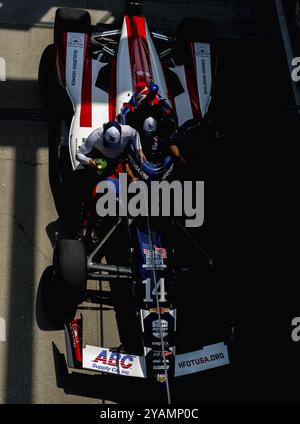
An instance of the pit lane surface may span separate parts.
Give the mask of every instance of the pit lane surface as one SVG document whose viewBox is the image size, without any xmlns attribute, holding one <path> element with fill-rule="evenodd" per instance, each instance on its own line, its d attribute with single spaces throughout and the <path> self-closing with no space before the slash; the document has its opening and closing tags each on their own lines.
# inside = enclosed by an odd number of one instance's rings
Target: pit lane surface
<svg viewBox="0 0 300 424">
<path fill-rule="evenodd" d="M 142 391 L 136 389 L 136 384 L 124 379 L 117 380 L 103 376 L 92 380 L 79 373 L 69 376 L 61 368 L 63 362 L 52 342 L 60 352 L 65 353 L 63 330 L 53 330 L 42 309 L 39 288 L 47 276 L 52 259 L 52 245 L 58 226 L 56 213 L 48 179 L 48 135 L 45 108 L 37 83 L 39 60 L 44 49 L 52 40 L 52 25 L 57 2 L 3 0 L 0 4 L 0 56 L 6 60 L 6 81 L 0 83 L 0 316 L 6 322 L 6 332 L 0 332 L 0 403 L 56 403 L 145 402 L 158 399 L 148 386 L 142 385 Z M 226 194 L 216 181 L 218 171 L 214 168 L 207 170 L 211 179 L 207 187 L 213 199 L 206 208 L 206 227 L 201 229 L 205 247 L 217 258 L 219 273 L 213 284 L 219 294 L 224 290 L 224 277 L 228 282 L 230 274 L 235 290 L 242 274 L 246 281 L 251 273 L 245 276 L 246 262 L 239 251 L 236 255 L 242 262 L 233 269 L 227 244 L 228 236 L 243 244 L 240 236 L 235 236 L 228 228 L 244 228 L 241 203 L 245 200 L 236 179 L 249 178 L 252 169 L 243 169 L 246 161 L 237 163 L 228 157 L 234 152 L 254 159 L 253 150 L 260 150 L 262 139 L 270 136 L 270 127 L 256 135 L 265 122 L 272 123 L 271 133 L 275 134 L 278 129 L 275 119 L 281 119 L 284 106 L 292 101 L 279 29 L 273 1 L 265 1 L 262 9 L 259 1 L 231 1 L 176 2 L 171 8 L 170 2 L 145 2 L 145 14 L 151 26 L 174 30 L 182 16 L 198 16 L 215 20 L 221 40 L 220 51 L 226 72 L 221 71 L 222 101 L 226 111 L 223 118 L 230 142 L 227 151 L 217 164 L 227 160 L 230 165 L 221 169 L 232 183 Z M 173 399 L 177 402 L 197 402 L 233 401 L 247 398 L 247 388 L 251 382 L 251 368 L 244 367 L 242 382 L 239 372 L 230 374 L 230 370 L 221 370 L 212 375 L 194 376 L 178 382 Z M 118 346 L 119 338 L 112 306 L 103 301 L 103 305 L 86 303 L 81 310 L 86 326 L 86 336 L 91 344 L 107 346 Z M 98 1 L 60 1 L 58 5 L 87 8 L 92 11 L 93 22 L 100 21 L 110 23 L 121 18 L 123 1 L 101 1 L 102 10 L 96 10 Z M 195 339 L 195 319 L 199 324 L 199 332 L 205 324 L 204 316 L 194 309 L 190 313 L 190 320 L 185 333 Z M 252 394 L 253 398 L 267 396 L 263 384 Z M 203 291 L 197 287 L 195 297 L 203 298 Z M 251 348 L 243 356 L 250 362 L 252 353 Z M 231 202 L 232 209 L 226 213 L 224 205 Z M 271 370 L 265 381 L 270 382 L 272 376 Z M 273 81 L 281 81 L 276 87 L 275 95 Z M 249 223 L 246 234 L 252 231 Z M 103 286 L 103 291 L 109 291 L 108 286 Z M 188 300 L 188 289 L 183 288 Z M 228 378 L 232 389 L 228 389 Z M 250 380 L 245 386 L 244 379 Z M 236 200 L 237 191 L 240 197 Z"/>
</svg>

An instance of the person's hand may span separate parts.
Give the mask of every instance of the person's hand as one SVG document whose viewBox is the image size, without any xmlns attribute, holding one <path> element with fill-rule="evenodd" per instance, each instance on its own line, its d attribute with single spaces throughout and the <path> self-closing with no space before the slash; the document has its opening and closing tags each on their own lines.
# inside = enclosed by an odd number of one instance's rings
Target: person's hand
<svg viewBox="0 0 300 424">
<path fill-rule="evenodd" d="M 132 176 L 131 178 L 133 183 L 134 181 L 134 183 L 140 180 L 139 179 L 139 178 L 135 176 Z"/>
<path fill-rule="evenodd" d="M 88 164 L 89 167 L 93 169 L 97 169 L 98 167 L 98 163 L 97 159 L 90 159 L 89 163 Z"/>
</svg>

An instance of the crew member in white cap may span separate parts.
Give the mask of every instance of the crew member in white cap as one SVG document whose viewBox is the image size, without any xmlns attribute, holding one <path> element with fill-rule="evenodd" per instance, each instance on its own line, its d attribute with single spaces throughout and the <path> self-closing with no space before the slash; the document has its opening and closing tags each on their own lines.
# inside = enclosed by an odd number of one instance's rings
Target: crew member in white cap
<svg viewBox="0 0 300 424">
<path fill-rule="evenodd" d="M 122 160 L 126 158 L 127 152 L 131 143 L 135 144 L 135 149 L 139 153 L 141 160 L 145 160 L 138 131 L 127 125 L 121 125 L 115 121 L 110 121 L 102 127 L 98 128 L 91 133 L 77 151 L 76 156 L 77 161 L 82 165 L 84 165 L 84 169 L 76 171 L 77 175 L 77 187 L 82 203 L 80 222 L 80 229 L 78 233 L 77 238 L 81 239 L 86 236 L 88 224 L 88 208 L 93 191 L 99 180 L 97 173 L 98 163 L 99 159 L 106 159 L 107 165 L 100 177 L 103 178 L 108 177 L 113 178 L 117 178 L 119 173 L 123 171 Z M 132 172 L 126 163 L 126 169 L 131 177 L 133 176 Z"/>
<path fill-rule="evenodd" d="M 78 150 L 75 158 L 83 165 L 87 165 L 94 169 L 98 167 L 97 159 L 101 157 L 108 159 L 108 168 L 106 174 L 107 176 L 110 170 L 114 168 L 120 161 L 126 152 L 130 142 L 135 143 L 135 148 L 140 154 L 141 160 L 145 160 L 141 145 L 140 138 L 138 131 L 127 125 L 121 125 L 115 121 L 111 121 L 102 127 L 104 128 L 98 128 L 92 132 Z"/>
</svg>

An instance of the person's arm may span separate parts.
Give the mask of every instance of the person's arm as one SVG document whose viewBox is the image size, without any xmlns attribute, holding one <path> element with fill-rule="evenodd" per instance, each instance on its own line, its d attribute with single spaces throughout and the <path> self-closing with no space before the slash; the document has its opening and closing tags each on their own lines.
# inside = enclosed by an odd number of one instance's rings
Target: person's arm
<svg viewBox="0 0 300 424">
<path fill-rule="evenodd" d="M 135 147 L 142 161 L 146 161 L 147 160 L 142 149 L 142 147 L 139 133 L 136 129 L 135 132 L 136 132 L 135 141 Z"/>
<path fill-rule="evenodd" d="M 130 134 L 128 134 L 129 136 L 132 140 L 134 144 L 135 148 L 139 155 L 142 161 L 146 161 L 146 158 L 143 152 L 140 137 L 139 132 L 133 128 L 129 126 L 128 127 Z"/>
<path fill-rule="evenodd" d="M 129 164 L 129 163 L 126 162 L 125 167 L 127 173 L 132 180 L 132 181 L 136 181 L 140 179 L 134 175 L 132 170 Z"/>
<path fill-rule="evenodd" d="M 99 136 L 96 129 L 95 131 L 91 133 L 85 141 L 76 152 L 76 158 L 82 165 L 86 165 L 90 166 L 94 168 L 97 168 L 97 163 L 95 159 L 92 159 L 87 156 L 92 150 Z"/>
<path fill-rule="evenodd" d="M 169 140 L 170 144 L 170 150 L 173 156 L 179 160 L 181 164 L 185 165 L 186 164 L 186 160 L 181 154 L 178 144 L 180 142 L 180 138 L 178 132 L 176 131 L 172 133 Z"/>
</svg>

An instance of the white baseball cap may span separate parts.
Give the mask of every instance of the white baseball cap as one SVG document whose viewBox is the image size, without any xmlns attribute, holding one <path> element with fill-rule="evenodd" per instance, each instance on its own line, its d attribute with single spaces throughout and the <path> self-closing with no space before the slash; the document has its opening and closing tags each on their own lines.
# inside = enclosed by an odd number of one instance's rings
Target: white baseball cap
<svg viewBox="0 0 300 424">
<path fill-rule="evenodd" d="M 109 147 L 113 148 L 117 146 L 119 144 L 121 136 L 120 131 L 115 127 L 109 127 L 105 132 L 104 137 L 107 144 L 109 144 Z"/>
<path fill-rule="evenodd" d="M 122 153 L 124 149 L 121 136 L 121 127 L 119 123 L 114 122 L 110 122 L 107 124 L 108 128 L 106 130 L 104 126 L 104 133 L 100 141 L 99 149 L 105 157 L 113 159 L 118 157 Z"/>
<path fill-rule="evenodd" d="M 157 130 L 157 122 L 153 117 L 149 117 L 144 121 L 143 126 L 143 130 L 145 135 L 149 136 L 156 132 Z"/>
</svg>

